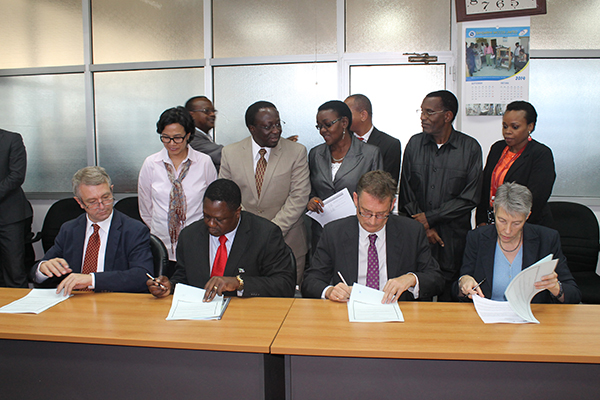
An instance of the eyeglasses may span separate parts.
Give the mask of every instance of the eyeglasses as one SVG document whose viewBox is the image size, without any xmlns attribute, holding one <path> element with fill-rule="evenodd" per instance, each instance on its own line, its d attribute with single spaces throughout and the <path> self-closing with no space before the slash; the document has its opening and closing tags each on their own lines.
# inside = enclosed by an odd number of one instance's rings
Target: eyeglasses
<svg viewBox="0 0 600 400">
<path fill-rule="evenodd" d="M 213 114 L 215 114 L 215 116 L 218 112 L 219 111 L 215 109 L 205 108 L 203 109 L 198 109 L 189 111 L 192 112 L 201 112 L 208 115 Z"/>
<path fill-rule="evenodd" d="M 92 200 L 87 204 L 82 200 L 84 199 L 80 199 L 81 201 L 87 209 L 96 209 L 100 208 L 101 205 L 106 206 L 107 206 L 111 205 L 114 201 L 114 197 L 110 196 L 106 197 L 104 197 L 99 200 L 101 201 L 95 200 L 97 199 Z"/>
<path fill-rule="evenodd" d="M 389 218 L 390 213 L 386 214 L 378 214 L 369 212 L 365 212 L 358 210 L 359 214 L 364 218 L 369 219 L 375 216 L 375 218 L 379 220 L 383 220 Z"/>
<path fill-rule="evenodd" d="M 285 123 L 284 121 L 280 121 L 280 122 L 274 124 L 266 125 L 262 126 L 256 125 L 255 126 L 268 132 L 272 131 L 274 129 L 272 128 L 282 129 L 284 125 L 285 127 Z"/>
<path fill-rule="evenodd" d="M 172 141 L 177 144 L 180 144 L 184 142 L 185 138 L 187 135 L 186 133 L 186 136 L 180 137 L 182 136 L 170 137 L 165 135 L 161 135 L 160 138 L 161 141 L 166 144 L 170 143 Z"/>
<path fill-rule="evenodd" d="M 319 124 L 315 125 L 316 129 L 320 131 L 321 129 L 325 127 L 327 129 L 331 128 L 334 124 L 341 120 L 344 117 L 341 117 L 329 123 L 326 122 L 322 124 Z"/>
<path fill-rule="evenodd" d="M 427 110 L 417 109 L 416 111 L 417 115 L 421 115 L 425 114 L 430 117 L 436 114 L 445 112 L 448 110 L 443 110 L 437 111 Z"/>
</svg>

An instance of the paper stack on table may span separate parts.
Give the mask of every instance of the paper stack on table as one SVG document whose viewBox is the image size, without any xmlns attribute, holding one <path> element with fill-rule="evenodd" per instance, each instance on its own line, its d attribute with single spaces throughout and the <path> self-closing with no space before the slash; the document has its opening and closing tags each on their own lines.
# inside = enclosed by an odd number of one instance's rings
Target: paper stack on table
<svg viewBox="0 0 600 400">
<path fill-rule="evenodd" d="M 383 298 L 384 292 L 357 283 L 353 283 L 351 295 L 348 304 L 349 322 L 404 322 L 403 315 L 399 307 L 398 302 L 394 302 L 390 304 L 381 304 Z"/>
<path fill-rule="evenodd" d="M 166 319 L 169 320 L 220 320 L 231 298 L 225 298 L 222 296 L 217 296 L 210 302 L 202 302 L 206 291 L 203 289 L 187 285 L 178 282 L 175 287 L 172 303 L 169 313 Z"/>
<path fill-rule="evenodd" d="M 71 297 L 72 295 L 68 296 L 64 296 L 62 290 L 60 293 L 56 293 L 56 289 L 32 289 L 26 296 L 7 305 L 1 308 L 0 309 L 0 313 L 29 313 L 38 314 Z"/>
</svg>

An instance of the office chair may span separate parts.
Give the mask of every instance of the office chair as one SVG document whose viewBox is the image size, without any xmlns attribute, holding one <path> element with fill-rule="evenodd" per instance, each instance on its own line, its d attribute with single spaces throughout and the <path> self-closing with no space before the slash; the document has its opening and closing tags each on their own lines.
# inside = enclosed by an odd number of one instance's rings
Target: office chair
<svg viewBox="0 0 600 400">
<path fill-rule="evenodd" d="M 600 245 L 600 231 L 596 217 L 593 211 L 586 206 L 581 204 L 568 202 L 549 202 L 556 228 L 560 235 L 562 250 L 567 259 L 568 265 L 582 293 L 582 303 L 600 304 L 600 277 L 596 274 Z"/>
<path fill-rule="evenodd" d="M 154 269 L 154 277 L 157 277 L 166 273 L 168 266 L 169 261 L 167 248 L 161 240 L 154 234 L 150 234 L 150 244 L 153 257 Z"/>
<path fill-rule="evenodd" d="M 68 198 L 59 200 L 51 206 L 45 216 L 41 231 L 37 233 L 35 237 L 31 241 L 31 243 L 41 240 L 44 251 L 45 253 L 54 245 L 54 241 L 63 223 L 76 218 L 85 212 L 73 197 Z"/>
<path fill-rule="evenodd" d="M 131 218 L 135 219 L 141 222 L 143 222 L 139 212 L 138 196 L 133 196 L 131 197 L 127 197 L 120 200 L 115 204 L 114 208 L 118 210 Z"/>
</svg>

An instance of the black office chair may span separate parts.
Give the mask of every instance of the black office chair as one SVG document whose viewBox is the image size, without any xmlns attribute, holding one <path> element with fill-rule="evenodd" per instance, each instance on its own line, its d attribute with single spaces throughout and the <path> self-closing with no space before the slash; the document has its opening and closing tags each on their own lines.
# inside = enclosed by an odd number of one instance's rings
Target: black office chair
<svg viewBox="0 0 600 400">
<path fill-rule="evenodd" d="M 569 268 L 581 290 L 583 303 L 600 304 L 600 277 L 596 274 L 600 245 L 600 231 L 595 214 L 586 206 L 581 204 L 568 202 L 549 202 L 554 221 L 554 225 L 560 235 L 562 251 L 567 258 Z"/>
<path fill-rule="evenodd" d="M 139 212 L 138 196 L 133 196 L 131 197 L 127 197 L 120 200 L 115 204 L 114 208 L 128 216 L 139 221 L 143 222 Z"/>
<path fill-rule="evenodd" d="M 37 233 L 35 237 L 31 241 L 32 243 L 41 240 L 44 251 L 45 253 L 54 245 L 54 241 L 63 223 L 76 218 L 85 212 L 73 197 L 62 199 L 54 203 L 48 210 L 44 219 L 41 231 Z"/>
<path fill-rule="evenodd" d="M 150 234 L 150 242 L 154 265 L 154 276 L 157 277 L 162 275 L 166 273 L 168 266 L 169 261 L 167 248 L 161 240 L 154 234 Z"/>
</svg>

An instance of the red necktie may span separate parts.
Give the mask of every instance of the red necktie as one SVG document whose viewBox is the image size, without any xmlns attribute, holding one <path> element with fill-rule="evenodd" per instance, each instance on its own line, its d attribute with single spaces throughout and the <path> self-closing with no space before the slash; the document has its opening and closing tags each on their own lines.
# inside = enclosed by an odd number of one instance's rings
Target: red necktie
<svg viewBox="0 0 600 400">
<path fill-rule="evenodd" d="M 223 276 L 225 268 L 227 261 L 227 252 L 226 243 L 227 239 L 225 235 L 221 235 L 219 238 L 220 245 L 217 251 L 214 262 L 211 274 L 211 277 L 216 276 Z"/>
<path fill-rule="evenodd" d="M 99 225 L 93 224 L 92 226 L 94 230 L 88 241 L 87 248 L 85 253 L 84 262 L 81 273 L 84 274 L 88 274 L 93 273 L 97 271 L 98 257 L 99 250 L 100 248 Z"/>
<path fill-rule="evenodd" d="M 364 142 L 364 138 L 362 137 L 358 137 L 359 140 Z"/>
</svg>

